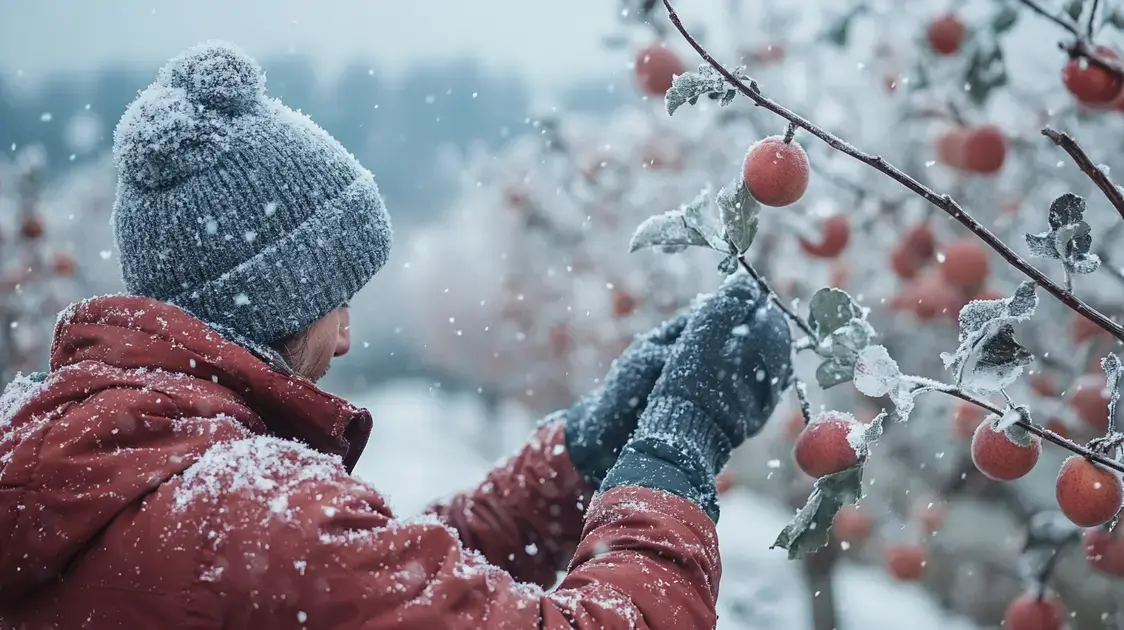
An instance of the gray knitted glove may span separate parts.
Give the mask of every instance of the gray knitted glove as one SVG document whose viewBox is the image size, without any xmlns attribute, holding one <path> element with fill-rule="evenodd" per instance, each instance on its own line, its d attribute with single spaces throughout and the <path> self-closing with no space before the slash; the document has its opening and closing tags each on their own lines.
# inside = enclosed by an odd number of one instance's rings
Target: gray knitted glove
<svg viewBox="0 0 1124 630">
<path fill-rule="evenodd" d="M 791 379 L 791 336 L 782 311 L 769 304 L 765 296 L 745 274 L 731 276 L 725 284 L 696 311 L 678 340 L 639 420 L 638 428 L 601 488 L 636 485 L 672 492 L 696 502 L 717 522 L 718 510 L 714 478 L 728 460 L 732 450 L 762 429 Z"/>
<path fill-rule="evenodd" d="M 600 485 L 634 430 L 641 414 L 647 406 L 650 393 L 661 374 L 668 356 L 688 320 L 689 313 L 685 311 L 652 330 L 637 337 L 612 365 L 601 386 L 588 394 L 562 413 L 565 420 L 565 437 L 568 453 L 575 466 L 595 488 Z"/>
</svg>

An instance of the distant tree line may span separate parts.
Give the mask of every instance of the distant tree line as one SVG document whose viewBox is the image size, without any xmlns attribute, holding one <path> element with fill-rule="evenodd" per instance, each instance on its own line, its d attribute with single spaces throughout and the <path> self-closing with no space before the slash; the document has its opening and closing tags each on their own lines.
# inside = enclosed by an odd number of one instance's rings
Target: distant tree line
<svg viewBox="0 0 1124 630">
<path fill-rule="evenodd" d="M 533 89 L 518 74 L 489 71 L 470 60 L 453 60 L 440 64 L 420 65 L 391 80 L 370 64 L 356 60 L 329 78 L 319 74 L 309 58 L 290 55 L 264 60 L 271 94 L 306 112 L 344 144 L 374 173 L 398 221 L 409 222 L 430 218 L 452 194 L 452 181 L 437 174 L 436 160 L 442 144 L 461 146 L 478 140 L 494 147 L 521 130 L 529 116 Z M 153 79 L 155 68 L 141 69 L 112 66 L 91 73 L 59 72 L 28 93 L 13 89 L 14 77 L 0 75 L 0 150 L 9 154 L 12 148 L 38 142 L 47 150 L 49 175 L 56 178 L 71 168 L 110 150 L 113 127 L 132 98 Z M 561 102 L 575 109 L 605 111 L 619 105 L 622 90 L 607 90 L 608 81 L 592 80 L 564 91 Z"/>
</svg>

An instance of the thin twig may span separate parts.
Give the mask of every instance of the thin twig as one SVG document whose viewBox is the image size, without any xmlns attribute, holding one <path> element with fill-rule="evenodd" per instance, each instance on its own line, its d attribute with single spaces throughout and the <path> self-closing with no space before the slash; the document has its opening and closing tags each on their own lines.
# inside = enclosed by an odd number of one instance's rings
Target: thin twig
<svg viewBox="0 0 1124 630">
<path fill-rule="evenodd" d="M 1113 470 L 1124 473 L 1124 465 L 1118 462 L 1099 454 L 1088 448 L 1060 436 L 1054 432 L 1037 425 L 1021 416 L 1014 424 L 1047 441 L 1084 457 Z M 934 391 L 938 391 L 976 405 L 992 413 L 1000 416 L 1004 415 L 1004 410 L 987 401 L 978 399 L 960 389 L 950 385 L 940 384 L 944 387 L 927 386 Z"/>
<path fill-rule="evenodd" d="M 780 297 L 772 288 L 769 284 L 749 263 L 744 256 L 738 256 L 739 263 L 767 294 L 772 301 L 776 304 L 789 319 L 793 322 L 810 338 L 814 341 L 818 341 L 818 337 L 807 322 L 783 303 Z"/>
<path fill-rule="evenodd" d="M 1086 37 L 1091 41 L 1093 37 L 1095 28 L 1095 20 L 1099 4 L 1099 0 L 1093 0 L 1092 8 L 1088 17 Z"/>
<path fill-rule="evenodd" d="M 1121 217 L 1124 218 L 1124 195 L 1102 170 L 1096 166 L 1074 139 L 1066 133 L 1057 131 L 1047 126 L 1040 132 L 1068 153 L 1078 167 L 1105 195 Z"/>
<path fill-rule="evenodd" d="M 1076 37 L 1080 37 L 1080 33 L 1076 26 L 1051 13 L 1039 5 L 1033 0 L 1020 0 L 1022 4 L 1026 6 L 1033 11 L 1058 25 Z"/>
<path fill-rule="evenodd" d="M 1078 27 L 1049 12 L 1032 0 L 1020 0 L 1021 3 L 1043 17 L 1060 26 L 1073 36 L 1074 41 L 1068 43 L 1059 41 L 1058 47 L 1067 53 L 1071 59 L 1083 58 L 1087 60 L 1090 65 L 1098 67 L 1119 77 L 1124 77 L 1124 67 L 1118 64 L 1116 60 L 1103 57 L 1090 47 L 1094 26 L 1093 22 L 1096 11 L 1096 3 L 1090 17 L 1088 27 L 1088 35 L 1083 37 Z"/>
<path fill-rule="evenodd" d="M 1031 265 L 991 232 L 972 217 L 950 196 L 939 194 L 879 156 L 862 152 L 837 136 L 826 131 L 803 117 L 762 95 L 754 80 L 747 85 L 716 60 L 686 29 L 668 0 L 663 0 L 672 23 L 694 49 L 737 90 L 756 104 L 799 126 L 837 150 L 885 174 L 956 220 L 972 232 L 1013 266 L 1070 308 L 1091 320 L 1118 339 L 1124 342 L 1124 328 L 1048 278 L 1039 270 Z"/>
</svg>

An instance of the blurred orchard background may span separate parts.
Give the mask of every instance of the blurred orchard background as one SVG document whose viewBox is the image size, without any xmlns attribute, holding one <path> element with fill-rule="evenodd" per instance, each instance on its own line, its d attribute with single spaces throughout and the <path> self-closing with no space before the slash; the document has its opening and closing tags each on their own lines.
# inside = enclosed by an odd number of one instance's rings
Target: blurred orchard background
<svg viewBox="0 0 1124 630">
<path fill-rule="evenodd" d="M 70 301 L 121 290 L 109 221 L 115 185 L 110 150 L 116 120 L 165 59 L 198 40 L 220 37 L 242 45 L 267 68 L 269 92 L 312 116 L 374 172 L 393 216 L 397 237 L 390 264 L 352 303 L 353 352 L 336 363 L 323 385 L 373 409 L 378 427 L 359 470 L 406 512 L 476 476 L 519 445 L 537 419 L 593 387 L 630 340 L 722 282 L 722 274 L 745 263 L 767 280 L 783 304 L 803 315 L 819 289 L 836 286 L 862 307 L 861 324 L 907 374 L 946 381 L 960 394 L 918 397 L 912 413 L 902 414 L 902 397 L 850 384 L 857 356 L 829 348 L 834 326 L 802 332 L 797 364 L 811 415 L 836 409 L 848 423 L 868 423 L 889 406 L 882 437 L 859 455 L 864 498 L 837 513 L 827 546 L 794 561 L 770 545 L 815 488 L 792 454 L 807 417 L 793 389 L 763 434 L 740 448 L 723 477 L 721 628 L 1008 628 L 1012 630 L 1124 628 L 1124 540 L 1110 518 L 1075 524 L 1074 512 L 1115 512 L 1119 479 L 1100 466 L 1067 491 L 1056 483 L 1060 465 L 1078 444 L 1119 463 L 1120 441 L 1108 408 L 1114 377 L 1102 371 L 1101 358 L 1118 351 L 1119 338 L 1041 289 L 1034 318 L 1006 315 L 1018 342 L 999 332 L 999 385 L 971 387 L 941 361 L 964 340 L 956 316 L 969 301 L 1008 298 L 1027 279 L 979 238 L 923 197 L 800 129 L 791 140 L 808 155 L 808 186 L 793 204 L 753 205 L 756 235 L 739 263 L 700 246 L 671 256 L 653 247 L 629 253 L 635 230 L 651 216 L 680 208 L 709 214 L 717 190 L 742 179 L 746 151 L 760 139 L 786 134 L 786 121 L 739 95 L 726 105 L 722 82 L 670 116 L 664 94 L 673 79 L 703 61 L 652 0 L 472 3 L 444 0 L 401 4 L 254 0 L 240 3 L 46 0 L 0 8 L 0 378 L 44 367 L 56 313 Z M 954 200 L 973 218 L 1064 291 L 1113 321 L 1124 311 L 1124 199 L 1110 180 L 1124 165 L 1124 73 L 1113 64 L 1124 49 L 1124 6 L 1116 0 L 808 0 L 683 0 L 676 4 L 686 29 L 725 66 L 755 80 L 760 93 Z M 1026 448 L 988 429 L 987 412 L 964 396 L 1043 431 Z M 783 194 L 800 177 L 782 169 L 764 187 Z M 1027 234 L 1045 234 L 1058 256 L 1029 248 Z M 1040 132 L 1046 125 L 1076 142 L 1066 150 Z M 991 447 L 971 444 L 980 431 L 1003 439 Z"/>
</svg>

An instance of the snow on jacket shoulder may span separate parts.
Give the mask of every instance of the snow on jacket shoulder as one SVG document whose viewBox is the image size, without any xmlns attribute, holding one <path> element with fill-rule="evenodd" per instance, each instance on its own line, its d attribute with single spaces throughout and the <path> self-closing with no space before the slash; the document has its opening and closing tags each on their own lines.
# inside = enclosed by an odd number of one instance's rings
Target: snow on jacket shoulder
<svg viewBox="0 0 1124 630">
<path fill-rule="evenodd" d="M 562 447 L 560 426 L 547 426 L 506 465 L 496 469 L 479 488 L 412 519 L 395 519 L 375 489 L 349 475 L 370 432 L 371 416 L 305 381 L 279 371 L 174 307 L 136 297 L 110 297 L 81 303 L 59 318 L 49 374 L 42 382 L 17 381 L 0 397 L 0 629 L 276 628 L 281 629 L 470 628 L 712 628 L 720 567 L 714 526 L 699 508 L 676 496 L 639 488 L 618 488 L 600 496 L 585 514 L 584 531 L 566 577 L 554 592 L 518 580 L 551 583 L 555 566 L 566 560 L 581 523 L 581 484 Z"/>
</svg>

